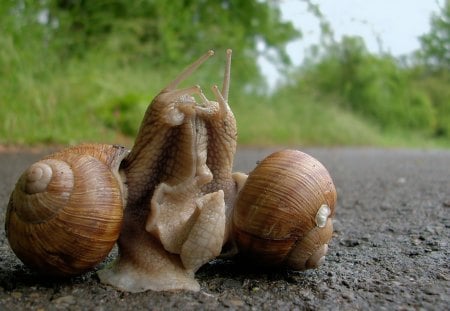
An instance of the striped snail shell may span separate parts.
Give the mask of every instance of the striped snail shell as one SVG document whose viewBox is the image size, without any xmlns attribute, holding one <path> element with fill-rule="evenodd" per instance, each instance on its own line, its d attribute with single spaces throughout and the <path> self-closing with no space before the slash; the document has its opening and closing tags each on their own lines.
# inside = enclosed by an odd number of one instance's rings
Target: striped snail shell
<svg viewBox="0 0 450 311">
<path fill-rule="evenodd" d="M 285 266 L 297 270 L 302 270 L 316 267 L 323 262 L 333 230 L 332 221 L 336 199 L 336 191 L 332 180 L 328 172 L 320 162 L 308 154 L 295 150 L 283 150 L 272 154 L 258 164 L 256 168 L 250 173 L 242 189 L 239 193 L 234 207 L 232 221 L 234 240 L 237 245 L 239 254 L 244 258 L 264 266 Z"/>
<path fill-rule="evenodd" d="M 20 260 L 28 266 L 46 274 L 65 276 L 75 275 L 92 268 L 106 257 L 114 245 L 119 235 L 122 223 L 125 194 L 121 179 L 118 173 L 119 164 L 127 152 L 123 147 L 99 144 L 83 144 L 55 153 L 31 165 L 20 177 L 11 195 L 7 210 L 5 225 L 7 237 L 11 247 Z"/>
</svg>

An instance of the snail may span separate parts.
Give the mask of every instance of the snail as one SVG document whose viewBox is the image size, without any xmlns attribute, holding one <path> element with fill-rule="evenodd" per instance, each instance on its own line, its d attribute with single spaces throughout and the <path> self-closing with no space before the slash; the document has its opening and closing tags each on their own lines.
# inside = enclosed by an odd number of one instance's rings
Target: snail
<svg viewBox="0 0 450 311">
<path fill-rule="evenodd" d="M 118 173 L 119 164 L 127 153 L 126 149 L 118 146 L 95 144 L 86 144 L 67 149 L 49 156 L 30 166 L 19 179 L 9 201 L 6 218 L 6 232 L 10 245 L 19 258 L 30 267 L 55 275 L 75 275 L 83 272 L 102 261 L 108 254 L 114 245 L 120 233 L 123 215 L 123 207 L 126 194 L 122 187 Z"/>
<path fill-rule="evenodd" d="M 300 151 L 287 149 L 273 153 L 260 162 L 255 169 L 251 172 L 239 193 L 233 210 L 232 223 L 233 238 L 238 252 L 245 259 L 262 266 L 283 266 L 296 270 L 303 270 L 317 267 L 323 263 L 333 231 L 332 220 L 336 199 L 336 192 L 332 179 L 325 167 L 317 160 L 311 156 Z"/>
<path fill-rule="evenodd" d="M 230 84 L 231 50 L 227 50 L 224 79 L 221 91 L 217 86 L 211 87 L 216 101 L 208 100 L 199 85 L 178 90 L 178 85 L 189 76 L 214 53 L 210 51 L 191 64 L 159 93 L 148 107 L 131 151 L 114 145 L 83 145 L 66 149 L 42 160 L 49 168 L 39 169 L 33 164 L 20 179 L 11 196 L 6 219 L 6 231 L 12 249 L 24 263 L 45 272 L 60 275 L 74 275 L 93 267 L 105 257 L 117 239 L 119 254 L 115 261 L 97 272 L 101 282 L 125 291 L 138 292 L 149 290 L 200 290 L 194 274 L 204 264 L 217 256 L 236 255 L 244 259 L 257 260 L 263 265 L 282 265 L 301 270 L 318 266 L 323 260 L 332 231 L 331 218 L 334 214 L 336 194 L 331 178 L 321 163 L 300 151 L 287 150 L 276 153 L 263 160 L 249 175 L 232 172 L 237 138 L 236 120 L 227 101 Z M 63 233 L 56 235 L 49 232 L 35 233 L 44 226 L 34 220 L 37 212 L 31 211 L 30 204 L 24 204 L 30 216 L 23 216 L 19 206 L 45 187 L 33 181 L 55 166 L 47 161 L 65 161 L 74 158 L 93 158 L 85 149 L 101 149 L 100 163 L 104 157 L 108 158 L 105 171 L 112 185 L 101 186 L 100 176 L 87 174 L 72 184 L 87 183 L 82 193 L 96 193 L 98 199 L 88 198 L 87 206 L 93 210 L 82 218 L 86 224 L 63 217 L 62 223 L 53 226 L 61 229 Z M 111 243 L 87 265 L 79 265 L 86 259 L 73 250 L 60 250 L 51 246 L 41 247 L 45 243 L 67 244 L 70 239 L 78 241 L 80 233 L 78 225 L 99 236 L 91 239 L 105 240 L 103 233 L 96 231 L 99 215 L 112 213 L 104 205 L 117 211 L 117 217 L 114 221 L 114 238 L 108 239 Z M 78 201 L 80 196 L 68 191 L 66 174 L 50 173 L 64 183 L 58 188 L 42 177 L 49 185 L 48 192 L 57 195 L 63 201 Z M 61 217 L 47 214 L 64 210 L 65 206 L 58 210 L 52 205 L 44 208 L 44 220 L 61 221 Z M 22 229 L 16 219 L 33 220 Z M 111 200 L 114 196 L 116 204 L 103 204 L 103 198 Z M 36 247 L 44 249 L 39 256 L 33 256 Z M 69 170 L 77 167 L 70 162 L 66 166 Z M 31 180 L 33 185 L 24 185 L 24 180 Z M 58 258 L 48 263 L 45 257 Z M 47 233 L 50 239 L 40 239 Z M 24 248 L 31 252 L 24 256 Z M 77 213 L 71 210 L 68 215 Z"/>
</svg>

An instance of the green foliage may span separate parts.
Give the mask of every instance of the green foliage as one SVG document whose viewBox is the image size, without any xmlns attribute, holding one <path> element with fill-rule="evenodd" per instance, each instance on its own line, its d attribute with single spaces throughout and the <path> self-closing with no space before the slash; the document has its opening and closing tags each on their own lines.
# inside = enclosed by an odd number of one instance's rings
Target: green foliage
<svg viewBox="0 0 450 311">
<path fill-rule="evenodd" d="M 437 14 L 433 14 L 430 23 L 431 29 L 428 33 L 420 37 L 421 45 L 422 48 L 416 53 L 416 63 L 411 72 L 411 76 L 414 82 L 413 88 L 424 92 L 431 103 L 437 117 L 434 135 L 437 137 L 450 139 L 450 91 L 449 87 L 450 81 L 450 0 L 446 0 L 444 5 Z"/>
<path fill-rule="evenodd" d="M 311 89 L 316 89 L 323 94 L 334 94 L 340 99 L 336 102 L 343 107 L 355 111 L 365 118 L 385 129 L 404 129 L 419 130 L 429 133 L 433 133 L 436 123 L 436 115 L 430 100 L 425 93 L 420 90 L 413 88 L 412 82 L 409 77 L 408 71 L 401 69 L 395 60 L 387 55 L 377 56 L 369 53 L 366 49 L 363 41 L 356 37 L 344 37 L 342 41 L 329 46 L 327 51 L 323 55 L 317 54 L 310 56 L 304 68 L 297 77 L 299 87 L 307 86 Z"/>
<path fill-rule="evenodd" d="M 50 49 L 46 40 L 47 30 L 42 24 L 38 23 L 35 17 L 38 6 L 34 5 L 34 1 L 25 1 L 24 0 L 19 19 L 17 11 L 12 5 L 15 1 L 8 1 L 0 3 L 0 77 L 10 77 L 9 81 L 12 88 L 7 88 L 1 91 L 10 91 L 15 92 L 19 82 L 27 76 L 32 76 L 40 79 L 48 77 L 48 74 L 58 67 L 55 61 L 55 56 Z"/>
<path fill-rule="evenodd" d="M 231 101 L 232 108 L 236 116 L 238 124 L 239 142 L 243 144 L 264 145 L 325 145 L 329 146 L 350 145 L 378 145 L 383 144 L 382 136 L 378 133 L 376 128 L 366 123 L 350 112 L 344 110 L 332 104 L 332 100 L 321 98 L 303 92 L 296 87 L 285 86 L 279 89 L 271 97 L 240 97 L 240 102 Z"/>
<path fill-rule="evenodd" d="M 435 136 L 442 138 L 450 138 L 450 87 L 449 89 L 450 81 L 450 76 L 444 75 L 423 75 L 414 77 L 414 83 L 413 88 L 422 91 L 430 101 L 436 115 Z"/>
<path fill-rule="evenodd" d="M 253 0 L 246 1 L 232 0 L 175 1 L 151 0 L 128 1 L 124 0 L 101 0 L 95 1 L 73 0 L 51 0 L 38 2 L 42 4 L 34 10 L 46 17 L 42 25 L 48 33 L 48 40 L 61 58 L 83 57 L 92 50 L 99 51 L 123 64 L 137 63 L 144 61 L 158 67 L 169 64 L 182 66 L 209 49 L 224 50 L 232 46 L 241 56 L 235 59 L 234 66 L 246 69 L 241 76 L 242 84 L 262 82 L 256 60 L 258 55 L 257 48 L 258 42 L 262 42 L 276 54 L 275 63 L 283 65 L 289 64 L 289 59 L 284 49 L 287 43 L 300 35 L 289 22 L 282 21 L 279 9 L 274 2 Z M 24 12 L 18 5 L 13 8 L 20 14 Z"/>
<path fill-rule="evenodd" d="M 233 73 L 230 102 L 239 126 L 239 142 L 247 144 L 382 145 L 423 145 L 431 136 L 439 138 L 439 144 L 449 146 L 450 128 L 449 71 L 431 71 L 420 63 L 412 67 L 402 66 L 389 55 L 375 56 L 367 51 L 363 41 L 357 38 L 345 38 L 340 42 L 335 42 L 332 30 L 321 14 L 319 7 L 306 0 L 309 10 L 322 20 L 320 25 L 324 36 L 319 47 L 313 49 L 306 62 L 291 79 L 292 83 L 281 87 L 271 95 L 258 95 L 263 82 L 256 65 L 257 46 L 260 42 L 276 53 L 275 62 L 282 67 L 289 62 L 283 46 L 299 34 L 290 23 L 283 22 L 274 1 L 248 1 L 226 0 L 181 1 L 143 0 L 138 1 L 28 0 L 7 0 L 0 3 L 0 144 L 63 144 L 90 141 L 131 144 L 149 102 L 184 67 L 212 47 L 220 54 L 211 59 L 182 86 L 201 84 L 208 97 L 213 97 L 208 87 L 222 80 L 224 48 L 233 47 Z"/>
<path fill-rule="evenodd" d="M 419 58 L 423 60 L 429 70 L 436 72 L 437 71 L 450 71 L 450 0 L 446 0 L 444 5 L 441 9 L 439 13 L 432 16 L 430 24 L 431 28 L 430 32 L 420 37 L 422 48 L 419 52 Z"/>
<path fill-rule="evenodd" d="M 121 96 L 112 98 L 106 104 L 102 104 L 97 111 L 100 120 L 109 128 L 117 132 L 119 132 L 127 136 L 133 137 L 137 135 L 140 123 L 136 121 L 143 117 L 147 106 L 148 106 L 149 100 L 140 95 L 132 93 L 128 93 Z"/>
</svg>

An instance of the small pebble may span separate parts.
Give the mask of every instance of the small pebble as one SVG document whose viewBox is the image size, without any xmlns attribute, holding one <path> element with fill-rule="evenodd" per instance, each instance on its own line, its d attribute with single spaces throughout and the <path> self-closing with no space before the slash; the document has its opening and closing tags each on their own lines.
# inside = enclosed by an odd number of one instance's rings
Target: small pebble
<svg viewBox="0 0 450 311">
<path fill-rule="evenodd" d="M 406 178 L 402 177 L 400 177 L 399 179 L 398 177 L 397 183 L 400 184 L 405 184 L 406 182 Z"/>
<path fill-rule="evenodd" d="M 344 226 L 340 220 L 333 218 L 332 222 L 333 224 L 333 228 L 335 232 L 342 232 L 344 230 Z"/>
<path fill-rule="evenodd" d="M 437 279 L 448 281 L 450 280 L 450 279 L 447 275 L 443 273 L 440 273 L 436 275 Z"/>
<path fill-rule="evenodd" d="M 66 308 L 70 305 L 74 304 L 76 301 L 75 297 L 71 295 L 66 295 L 68 296 L 64 296 L 57 298 L 53 299 L 52 302 L 57 308 Z"/>
<path fill-rule="evenodd" d="M 428 287 L 424 288 L 424 293 L 428 295 L 439 295 L 440 291 L 438 289 L 431 287 Z"/>
<path fill-rule="evenodd" d="M 345 239 L 347 240 L 343 240 L 339 243 L 342 245 L 348 247 L 354 247 L 360 245 L 360 242 L 358 240 L 352 239 Z"/>
<path fill-rule="evenodd" d="M 225 306 L 233 308 L 234 307 L 242 307 L 245 305 L 244 301 L 243 301 L 238 298 L 234 297 L 232 297 L 228 298 L 222 299 L 222 302 Z"/>
<path fill-rule="evenodd" d="M 351 301 L 355 299 L 354 294 L 352 292 L 348 291 L 344 291 L 342 294 L 342 297 L 348 301 Z"/>
</svg>

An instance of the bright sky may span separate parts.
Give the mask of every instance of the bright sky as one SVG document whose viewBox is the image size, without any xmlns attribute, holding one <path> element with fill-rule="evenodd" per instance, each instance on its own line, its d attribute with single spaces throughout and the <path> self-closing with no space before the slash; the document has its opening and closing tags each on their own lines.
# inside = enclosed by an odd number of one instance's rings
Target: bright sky
<svg viewBox="0 0 450 311">
<path fill-rule="evenodd" d="M 396 56 L 407 54 L 419 48 L 418 36 L 429 31 L 429 24 L 431 13 L 439 11 L 439 7 L 444 5 L 445 0 L 319 0 L 315 0 L 325 17 L 330 23 L 335 34 L 335 39 L 339 40 L 343 35 L 355 35 L 363 37 L 367 47 L 372 52 L 378 52 L 380 48 L 377 40 L 377 36 L 381 39 L 382 49 Z M 304 38 L 288 45 L 287 50 L 295 66 L 301 63 L 305 48 L 318 42 L 320 31 L 317 20 L 312 14 L 308 12 L 305 4 L 298 0 L 279 0 L 283 18 L 292 21 L 295 27 L 301 30 Z M 273 85 L 277 78 L 276 70 L 265 61 L 261 61 L 264 74 L 268 77 L 269 84 Z"/>
</svg>

